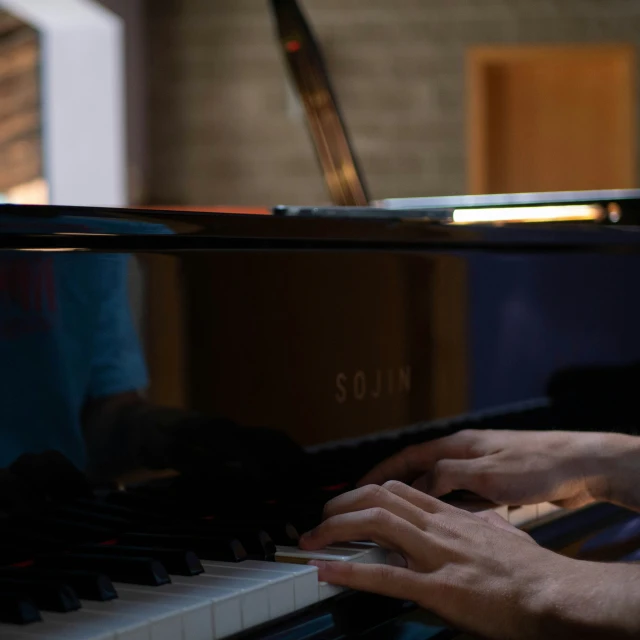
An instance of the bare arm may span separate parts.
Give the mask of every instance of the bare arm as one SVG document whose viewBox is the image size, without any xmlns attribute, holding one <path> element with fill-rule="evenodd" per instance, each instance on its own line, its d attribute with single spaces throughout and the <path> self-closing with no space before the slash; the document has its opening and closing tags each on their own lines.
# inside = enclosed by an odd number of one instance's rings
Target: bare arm
<svg viewBox="0 0 640 640">
<path fill-rule="evenodd" d="M 623 434 L 567 432 L 559 431 L 530 432 L 466 430 L 447 437 L 407 448 L 378 465 L 361 480 L 360 484 L 381 484 L 390 479 L 402 480 L 437 498 L 456 489 L 470 490 L 499 504 L 527 504 L 551 501 L 571 509 L 597 501 L 607 501 L 640 511 L 640 438 Z"/>
<path fill-rule="evenodd" d="M 579 561 L 556 554 L 537 545 L 526 534 L 513 528 L 494 513 L 470 514 L 396 481 L 390 481 L 384 487 L 369 485 L 341 496 L 326 504 L 323 523 L 301 539 L 301 548 L 315 550 L 330 544 L 352 540 L 371 540 L 403 557 L 405 566 L 373 565 L 333 562 L 313 562 L 319 569 L 319 579 L 335 584 L 412 601 L 433 612 L 456 627 L 492 639 L 525 640 L 539 638 L 588 640 L 594 638 L 614 640 L 640 637 L 640 567 Z"/>
</svg>

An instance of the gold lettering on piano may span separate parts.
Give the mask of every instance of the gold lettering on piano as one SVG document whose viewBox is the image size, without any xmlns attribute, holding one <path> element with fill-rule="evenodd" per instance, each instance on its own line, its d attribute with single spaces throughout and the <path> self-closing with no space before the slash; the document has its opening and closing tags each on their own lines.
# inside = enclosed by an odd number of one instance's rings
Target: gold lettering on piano
<svg viewBox="0 0 640 640">
<path fill-rule="evenodd" d="M 363 400 L 366 394 L 366 379 L 364 371 L 357 371 L 354 377 L 353 392 L 354 397 L 358 400 Z"/>
<path fill-rule="evenodd" d="M 350 400 L 363 401 L 368 398 L 377 399 L 397 395 L 411 393 L 411 366 L 403 366 L 398 368 L 378 369 L 370 371 L 359 370 L 351 375 L 340 371 L 336 376 L 335 383 L 336 387 L 335 398 L 339 404 L 344 404 Z"/>
</svg>

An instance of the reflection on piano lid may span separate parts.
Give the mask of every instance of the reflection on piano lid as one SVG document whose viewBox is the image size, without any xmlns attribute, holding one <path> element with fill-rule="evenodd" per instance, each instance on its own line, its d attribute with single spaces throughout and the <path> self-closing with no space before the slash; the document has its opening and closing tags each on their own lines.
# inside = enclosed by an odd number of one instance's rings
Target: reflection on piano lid
<svg viewBox="0 0 640 640">
<path fill-rule="evenodd" d="M 534 223 L 587 223 L 633 225 L 640 223 L 640 190 L 611 190 L 605 191 L 558 192 L 526 194 L 515 194 L 388 199 L 375 202 L 371 207 L 307 207 L 279 206 L 274 208 L 274 214 L 278 216 L 348 218 L 354 217 L 410 220 L 455 225 Z"/>
</svg>

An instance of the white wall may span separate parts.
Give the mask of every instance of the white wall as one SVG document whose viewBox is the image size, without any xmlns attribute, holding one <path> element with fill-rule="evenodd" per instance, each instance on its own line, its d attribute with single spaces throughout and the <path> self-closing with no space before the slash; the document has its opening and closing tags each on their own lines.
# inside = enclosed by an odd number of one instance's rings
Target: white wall
<svg viewBox="0 0 640 640">
<path fill-rule="evenodd" d="M 124 27 L 121 19 L 93 0 L 0 0 L 0 6 L 35 27 L 41 34 L 42 101 L 44 170 L 51 204 L 109 206 L 127 205 L 127 189 Z"/>
</svg>

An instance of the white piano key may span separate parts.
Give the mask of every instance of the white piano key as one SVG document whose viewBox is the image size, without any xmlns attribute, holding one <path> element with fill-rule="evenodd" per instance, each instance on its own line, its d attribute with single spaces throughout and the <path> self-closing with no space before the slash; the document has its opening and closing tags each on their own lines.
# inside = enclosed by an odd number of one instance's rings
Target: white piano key
<svg viewBox="0 0 640 640">
<path fill-rule="evenodd" d="M 328 547 L 315 551 L 306 551 L 296 547 L 282 546 L 277 546 L 277 551 L 275 557 L 277 562 L 307 563 L 311 560 L 319 560 L 353 562 L 374 563 L 386 563 L 386 553 L 379 546 L 370 546 L 363 548 L 354 545 L 350 547 L 345 544 L 341 547 L 332 545 Z"/>
<path fill-rule="evenodd" d="M 546 518 L 552 515 L 560 515 L 567 510 L 562 507 L 553 504 L 549 502 L 545 502 L 538 505 L 538 518 Z"/>
<path fill-rule="evenodd" d="M 535 521 L 538 517 L 538 507 L 537 503 L 532 505 L 526 505 L 514 507 L 509 507 L 508 512 L 508 519 L 509 523 L 516 527 L 522 527 Z"/>
<path fill-rule="evenodd" d="M 81 610 L 65 613 L 42 612 L 42 622 L 21 626 L 4 624 L 0 626 L 0 638 L 4 639 L 13 636 L 24 640 L 149 640 L 149 632 L 146 623 L 120 619 L 114 616 L 104 615 Z"/>
<path fill-rule="evenodd" d="M 84 610 L 92 611 L 133 618 L 146 621 L 149 627 L 150 640 L 162 640 L 176 638 L 183 640 L 210 640 L 213 635 L 213 630 L 210 606 L 208 600 L 195 601 L 189 598 L 165 595 L 158 589 L 156 593 L 134 592 L 117 589 L 119 597 L 115 600 L 104 602 L 82 601 Z"/>
<path fill-rule="evenodd" d="M 97 638 L 102 638 L 104 634 L 112 634 L 116 640 L 152 640 L 147 622 L 143 620 L 139 620 L 128 617 L 115 616 L 81 609 L 81 610 L 68 613 L 41 612 L 43 622 L 65 627 L 64 635 L 59 636 L 66 640 L 85 640 Z M 47 636 L 53 638 L 58 636 Z"/>
<path fill-rule="evenodd" d="M 353 542 L 349 543 L 338 543 L 330 545 L 327 549 L 334 551 L 346 550 L 356 552 L 349 562 L 360 562 L 370 564 L 386 564 L 387 558 L 389 552 L 373 542 Z"/>
<path fill-rule="evenodd" d="M 505 505 L 498 505 L 494 507 L 492 507 L 491 511 L 501 516 L 504 520 L 509 521 L 509 507 Z"/>
<path fill-rule="evenodd" d="M 137 607 L 129 602 L 122 603 L 117 600 L 106 602 L 88 602 L 82 610 L 114 617 L 121 622 L 130 621 L 144 625 L 149 640 L 170 640 L 182 637 L 182 624 L 180 611 L 168 606 L 163 612 L 156 607 L 140 602 Z"/>
<path fill-rule="evenodd" d="M 48 621 L 44 622 L 45 621 L 22 626 L 4 623 L 0 624 L 0 639 L 6 640 L 117 640 L 115 632 L 101 631 L 99 632 L 88 627 L 76 626 L 71 626 Z"/>
<path fill-rule="evenodd" d="M 164 596 L 173 597 L 181 599 L 186 598 L 195 602 L 200 602 L 204 600 L 209 603 L 213 633 L 211 637 L 215 639 L 223 638 L 243 631 L 241 592 L 233 589 L 222 589 L 215 587 L 208 587 L 199 582 L 194 581 L 190 584 L 169 584 L 158 587 L 142 586 L 116 583 L 115 586 L 119 594 L 123 594 L 127 592 L 136 593 L 150 593 L 155 595 L 160 593 Z"/>
<path fill-rule="evenodd" d="M 219 577 L 237 578 L 255 581 L 255 585 L 265 585 L 269 594 L 269 611 L 270 619 L 273 620 L 295 611 L 294 586 L 293 576 L 261 570 L 242 569 L 238 567 L 236 563 L 229 563 L 225 566 L 201 562 L 205 570 L 205 575 Z"/>
<path fill-rule="evenodd" d="M 267 585 L 259 585 L 254 581 L 237 578 L 229 578 L 212 576 L 204 574 L 192 577 L 176 576 L 171 575 L 172 583 L 177 585 L 198 586 L 204 588 L 227 589 L 237 593 L 240 601 L 243 629 L 249 629 L 265 622 L 269 621 L 269 594 Z"/>
<path fill-rule="evenodd" d="M 326 582 L 319 582 L 319 601 L 322 601 L 338 595 L 348 590 L 344 587 L 340 586 L 331 584 Z"/>
<path fill-rule="evenodd" d="M 292 576 L 294 580 L 294 595 L 296 611 L 311 605 L 318 601 L 318 582 L 317 575 L 318 571 L 316 567 L 299 564 L 292 564 L 281 562 L 272 562 L 253 560 L 247 560 L 237 563 L 228 563 L 220 561 L 208 561 L 207 565 L 226 566 L 231 565 L 240 569 L 244 569 L 266 571 L 273 573 Z"/>
<path fill-rule="evenodd" d="M 373 564 L 385 564 L 388 552 L 374 543 L 365 542 L 357 543 L 340 543 L 315 551 L 306 551 L 293 547 L 277 546 L 276 564 L 290 562 L 308 562 L 312 560 L 320 560 L 350 562 Z M 324 582 L 318 582 L 318 597 L 319 601 L 325 600 L 346 591 L 346 588 Z"/>
</svg>

